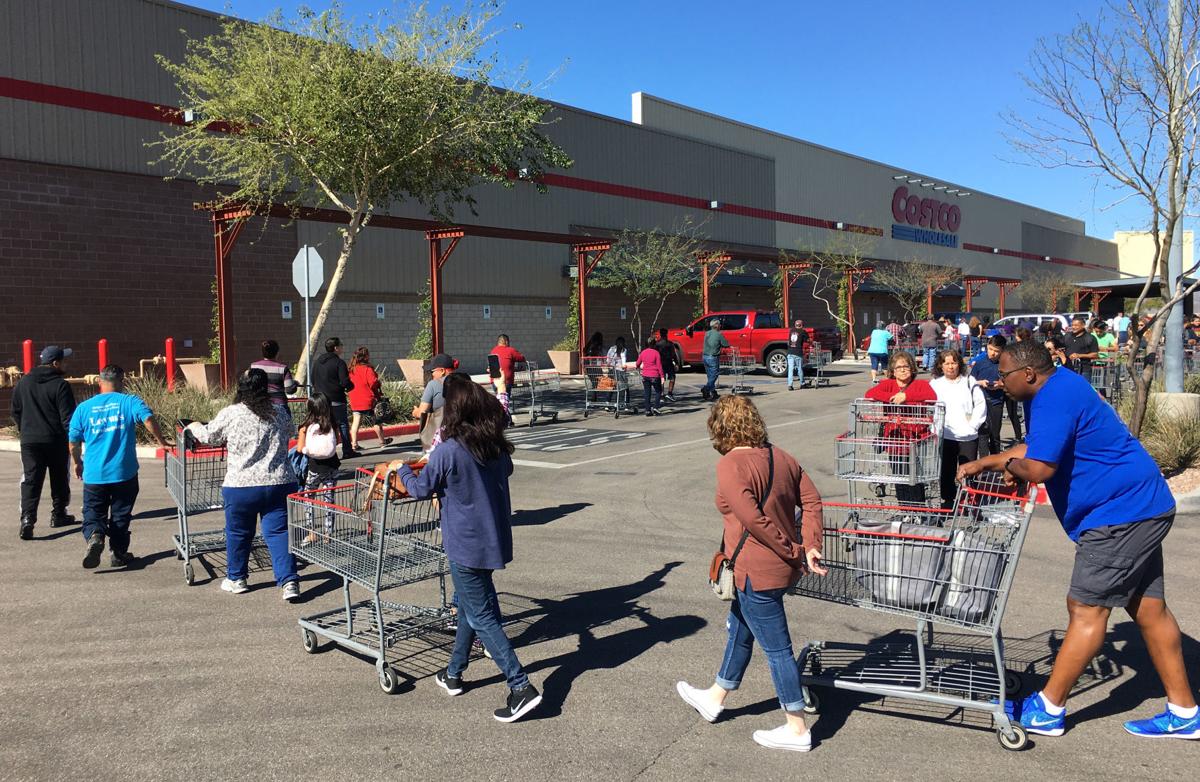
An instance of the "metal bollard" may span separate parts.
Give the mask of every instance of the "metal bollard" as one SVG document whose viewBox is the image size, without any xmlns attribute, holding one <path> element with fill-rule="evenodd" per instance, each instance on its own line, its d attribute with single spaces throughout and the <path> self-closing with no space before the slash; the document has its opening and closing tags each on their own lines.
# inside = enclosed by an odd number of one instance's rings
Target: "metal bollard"
<svg viewBox="0 0 1200 782">
<path fill-rule="evenodd" d="M 165 341 L 165 346 L 164 351 L 166 363 L 165 371 L 166 375 L 166 386 L 169 393 L 174 390 L 176 367 L 175 345 L 173 337 L 168 337 Z"/>
<path fill-rule="evenodd" d="M 34 353 L 33 342 L 30 338 L 23 341 L 23 370 L 25 374 L 29 374 L 35 366 L 34 361 Z"/>
<path fill-rule="evenodd" d="M 108 344 L 107 339 L 101 338 L 98 342 L 98 361 L 99 367 L 98 371 L 103 371 L 104 367 L 108 365 Z"/>
</svg>

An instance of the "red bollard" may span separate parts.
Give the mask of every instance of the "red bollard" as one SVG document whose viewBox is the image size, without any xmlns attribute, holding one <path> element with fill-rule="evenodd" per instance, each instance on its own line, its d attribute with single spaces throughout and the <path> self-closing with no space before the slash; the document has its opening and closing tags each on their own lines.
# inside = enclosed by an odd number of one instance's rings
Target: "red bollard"
<svg viewBox="0 0 1200 782">
<path fill-rule="evenodd" d="M 98 341 L 98 355 L 99 371 L 103 371 L 104 367 L 108 366 L 108 340 L 103 338 Z"/>
<path fill-rule="evenodd" d="M 34 351 L 33 342 L 30 338 L 23 341 L 23 370 L 25 374 L 29 374 L 34 369 Z"/>
<path fill-rule="evenodd" d="M 165 369 L 166 379 L 166 386 L 169 393 L 174 390 L 176 367 L 175 346 L 173 337 L 168 337 L 165 341 L 165 355 L 166 365 Z"/>
</svg>

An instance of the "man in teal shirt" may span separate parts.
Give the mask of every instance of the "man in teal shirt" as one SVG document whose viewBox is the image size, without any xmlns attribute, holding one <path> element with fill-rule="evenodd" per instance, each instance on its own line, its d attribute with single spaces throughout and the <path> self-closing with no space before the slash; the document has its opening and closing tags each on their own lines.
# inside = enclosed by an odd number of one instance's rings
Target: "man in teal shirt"
<svg viewBox="0 0 1200 782">
<path fill-rule="evenodd" d="M 719 374 L 719 353 L 724 348 L 729 348 L 730 344 L 720 330 L 720 320 L 714 317 L 709 322 L 709 330 L 705 333 L 702 351 L 702 358 L 706 373 L 707 382 L 702 388 L 702 396 L 704 400 L 714 400 L 718 397 L 716 386 Z"/>
<path fill-rule="evenodd" d="M 98 567 L 107 536 L 111 549 L 111 567 L 129 566 L 135 559 L 128 551 L 130 536 L 129 530 L 134 504 L 139 491 L 136 446 L 136 425 L 143 422 L 163 449 L 170 447 L 164 438 L 151 410 L 141 398 L 123 393 L 124 371 L 116 364 L 102 368 L 99 378 L 100 394 L 78 405 L 71 419 L 68 435 L 76 476 L 83 479 L 83 534 L 88 544 L 82 566 L 89 569 Z"/>
<path fill-rule="evenodd" d="M 886 329 L 883 322 L 879 321 L 871 334 L 867 353 L 871 362 L 871 382 L 876 383 L 878 373 L 886 369 L 888 362 L 888 343 L 894 340 L 894 336 Z"/>
</svg>

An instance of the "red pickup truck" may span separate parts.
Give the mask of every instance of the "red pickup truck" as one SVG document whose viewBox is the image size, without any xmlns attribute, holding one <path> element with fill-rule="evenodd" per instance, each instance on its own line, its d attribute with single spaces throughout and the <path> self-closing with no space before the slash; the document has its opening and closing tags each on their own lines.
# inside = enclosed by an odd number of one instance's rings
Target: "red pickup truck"
<svg viewBox="0 0 1200 782">
<path fill-rule="evenodd" d="M 786 360 L 789 329 L 784 326 L 778 313 L 745 310 L 715 312 L 704 315 L 682 329 L 672 329 L 668 331 L 669 338 L 676 346 L 679 364 L 701 365 L 703 340 L 710 320 L 717 317 L 721 322 L 721 330 L 732 347 L 738 349 L 743 356 L 751 356 L 765 367 L 770 375 L 780 378 L 786 374 Z M 837 329 L 805 327 L 810 339 L 805 344 L 806 356 L 816 342 L 822 349 L 831 350 L 833 361 L 842 357 L 842 340 Z"/>
</svg>

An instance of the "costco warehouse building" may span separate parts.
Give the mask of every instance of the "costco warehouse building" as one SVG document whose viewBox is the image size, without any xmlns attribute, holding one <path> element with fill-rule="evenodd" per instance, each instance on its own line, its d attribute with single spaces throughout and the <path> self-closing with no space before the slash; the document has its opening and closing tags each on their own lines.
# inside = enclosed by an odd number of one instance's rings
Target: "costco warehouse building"
<svg viewBox="0 0 1200 782">
<path fill-rule="evenodd" d="M 167 181 L 145 144 L 171 128 L 161 108 L 178 106 L 178 93 L 153 56 L 183 57 L 185 38 L 217 33 L 219 16 L 165 0 L 42 0 L 0 3 L 0 270 L 0 365 L 18 364 L 22 339 L 73 346 L 82 357 L 73 370 L 92 371 L 97 338 L 108 338 L 111 359 L 126 365 L 161 352 L 165 336 L 174 336 L 180 355 L 204 355 L 212 329 L 214 243 L 209 215 L 192 207 L 212 194 L 190 182 Z M 527 185 L 479 188 L 477 216 L 461 215 L 465 222 L 525 230 L 606 237 L 623 228 L 671 228 L 690 215 L 717 246 L 752 258 L 825 247 L 839 230 L 873 235 L 872 257 L 881 260 L 919 259 L 962 269 L 965 274 L 1018 279 L 1041 267 L 1061 271 L 1082 281 L 1118 277 L 1116 245 L 1086 235 L 1084 222 L 957 184 L 864 159 L 637 93 L 630 122 L 556 104 L 550 133 L 575 161 L 574 168 L 548 176 L 546 195 Z M 573 260 L 568 246 L 467 236 L 443 271 L 445 347 L 476 369 L 499 331 L 510 333 L 516 345 L 535 358 L 563 336 L 571 282 L 565 270 Z M 376 364 L 405 355 L 416 331 L 416 299 L 428 273 L 428 245 L 422 232 L 371 228 L 361 238 L 325 334 L 370 347 Z M 336 258 L 336 228 L 328 223 L 255 220 L 233 252 L 232 333 L 239 367 L 256 358 L 259 340 L 275 337 L 293 361 L 302 338 L 302 308 L 291 282 L 290 264 L 300 245 L 319 245 L 328 264 Z M 711 308 L 771 307 L 770 266 L 736 276 L 723 275 L 711 294 Z M 589 294 L 589 330 L 628 334 L 618 294 L 593 289 Z M 859 327 L 897 307 L 868 286 L 855 300 Z M 830 321 L 800 281 L 792 292 L 793 313 L 819 326 Z M 683 325 L 696 305 L 689 295 L 669 304 L 661 325 Z M 985 285 L 974 309 L 994 309 L 997 286 Z M 416 205 L 401 205 L 392 215 L 427 218 Z M 1007 300 L 1019 307 L 1019 291 Z"/>
</svg>

